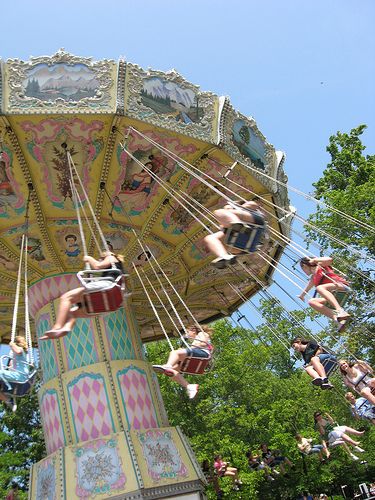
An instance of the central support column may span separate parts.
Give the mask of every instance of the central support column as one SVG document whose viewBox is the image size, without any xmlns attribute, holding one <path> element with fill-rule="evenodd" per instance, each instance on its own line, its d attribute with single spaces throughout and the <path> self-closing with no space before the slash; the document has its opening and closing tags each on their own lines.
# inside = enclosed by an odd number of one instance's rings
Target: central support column
<svg viewBox="0 0 375 500">
<path fill-rule="evenodd" d="M 123 308 L 108 314 L 78 320 L 72 333 L 62 339 L 39 341 L 40 362 L 43 373 L 43 384 L 39 392 L 39 401 L 48 457 L 33 466 L 30 493 L 34 499 L 57 498 L 139 498 L 172 498 L 180 496 L 182 492 L 190 493 L 187 498 L 199 498 L 202 490 L 202 476 L 189 445 L 179 429 L 169 427 L 156 376 L 145 359 L 139 330 L 129 304 L 125 304 Z M 65 274 L 40 280 L 30 288 L 30 308 L 35 320 L 38 339 L 54 323 L 60 295 L 66 291 L 80 286 L 74 274 Z"/>
</svg>

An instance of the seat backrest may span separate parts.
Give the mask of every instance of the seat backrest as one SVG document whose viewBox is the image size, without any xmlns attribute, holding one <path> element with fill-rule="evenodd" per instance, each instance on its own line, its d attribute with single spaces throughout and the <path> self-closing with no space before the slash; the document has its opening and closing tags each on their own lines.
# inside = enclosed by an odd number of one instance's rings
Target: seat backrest
<svg viewBox="0 0 375 500">
<path fill-rule="evenodd" d="M 108 312 L 112 312 L 118 309 L 122 306 L 123 302 L 123 294 L 121 286 L 114 284 L 112 288 L 101 291 L 86 291 L 83 296 L 82 307 L 88 315 L 95 315 L 104 313 Z"/>
<path fill-rule="evenodd" d="M 322 364 L 326 373 L 327 377 L 337 369 L 338 365 L 337 359 L 335 358 L 333 359 L 327 359 L 322 362 Z"/>
<path fill-rule="evenodd" d="M 86 287 L 87 284 L 92 282 L 105 280 L 106 281 L 112 281 L 116 283 L 120 282 L 123 277 L 123 273 L 121 270 L 113 268 L 114 269 L 89 270 L 91 269 L 79 271 L 77 274 L 77 277 L 83 287 Z M 109 273 L 110 271 L 110 275 L 105 273 Z"/>
<path fill-rule="evenodd" d="M 265 226 L 261 226 L 257 225 L 247 224 L 244 228 L 239 231 L 235 230 L 231 228 L 227 228 L 225 232 L 225 244 L 234 248 L 241 250 L 245 252 L 251 253 L 255 252 L 260 244 L 261 239 L 265 232 Z"/>
<path fill-rule="evenodd" d="M 30 365 L 32 368 L 28 377 L 26 381 L 9 381 L 9 385 L 11 386 L 11 390 L 7 388 L 4 382 L 0 382 L 0 391 L 4 393 L 13 397 L 21 397 L 27 395 L 33 386 L 36 380 L 37 372 L 36 368 L 32 365 Z"/>
<path fill-rule="evenodd" d="M 180 367 L 180 372 L 188 374 L 202 374 L 209 369 L 211 362 L 211 357 L 207 358 L 195 357 L 190 357 L 185 359 L 182 363 Z"/>
</svg>

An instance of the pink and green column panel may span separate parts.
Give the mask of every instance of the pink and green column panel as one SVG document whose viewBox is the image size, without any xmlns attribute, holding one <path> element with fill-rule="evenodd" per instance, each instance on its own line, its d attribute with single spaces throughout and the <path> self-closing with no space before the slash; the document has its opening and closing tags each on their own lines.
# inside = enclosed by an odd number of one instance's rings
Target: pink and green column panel
<svg viewBox="0 0 375 500">
<path fill-rule="evenodd" d="M 114 498 L 120 493 L 154 489 L 162 491 L 167 499 L 167 490 L 178 496 L 185 489 L 194 498 L 202 488 L 202 479 L 193 454 L 180 431 L 169 427 L 156 376 L 145 359 L 139 331 L 130 304 L 118 310 L 101 316 L 78 319 L 73 331 L 63 339 L 39 341 L 40 359 L 43 376 L 43 384 L 39 392 L 39 401 L 48 457 L 33 467 L 31 486 L 32 498 L 70 498 Z M 30 289 L 30 309 L 35 321 L 38 340 L 54 323 L 60 294 L 79 285 L 75 274 L 64 274 L 46 278 L 33 284 Z M 47 483 L 52 496 L 46 496 Z"/>
</svg>

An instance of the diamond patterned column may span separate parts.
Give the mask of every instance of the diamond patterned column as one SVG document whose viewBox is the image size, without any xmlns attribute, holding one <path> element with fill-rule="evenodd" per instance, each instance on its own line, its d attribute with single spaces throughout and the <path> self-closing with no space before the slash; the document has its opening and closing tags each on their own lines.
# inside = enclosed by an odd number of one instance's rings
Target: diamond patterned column
<svg viewBox="0 0 375 500">
<path fill-rule="evenodd" d="M 145 497 L 140 496 L 136 498 L 166 498 L 181 489 L 179 482 L 191 481 L 190 491 L 202 490 L 199 475 L 193 455 L 181 434 L 168 427 L 168 422 L 156 377 L 143 355 L 143 348 L 136 322 L 130 306 L 126 304 L 122 309 L 105 315 L 77 320 L 74 330 L 65 338 L 39 342 L 41 364 L 43 375 L 43 384 L 39 392 L 40 407 L 48 458 L 33 467 L 31 486 L 33 493 L 30 497 L 39 500 L 46 498 L 85 498 L 92 495 L 99 499 L 116 497 L 120 491 L 148 491 Z M 30 288 L 30 307 L 35 319 L 38 338 L 53 325 L 60 295 L 78 285 L 75 275 L 66 274 L 41 280 Z M 146 462 L 142 465 L 144 451 L 138 444 L 148 431 L 148 440 L 157 451 L 159 440 L 182 464 L 173 474 L 156 474 Z M 52 484 L 46 484 L 49 477 Z"/>
</svg>

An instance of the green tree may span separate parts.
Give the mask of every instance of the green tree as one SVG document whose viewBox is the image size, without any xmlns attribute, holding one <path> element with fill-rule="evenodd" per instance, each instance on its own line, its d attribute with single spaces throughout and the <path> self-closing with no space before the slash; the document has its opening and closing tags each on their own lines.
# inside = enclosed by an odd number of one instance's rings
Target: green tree
<svg viewBox="0 0 375 500">
<path fill-rule="evenodd" d="M 335 450 L 329 463 L 322 467 L 316 457 L 306 457 L 308 475 L 304 475 L 304 464 L 296 446 L 295 435 L 298 431 L 305 436 L 320 439 L 314 428 L 312 415 L 315 410 L 329 411 L 338 422 L 355 425 L 343 396 L 342 383 L 338 377 L 335 383 L 339 388 L 339 394 L 316 390 L 310 383 L 310 379 L 299 367 L 299 362 L 294 367 L 287 349 L 273 337 L 266 323 L 271 323 L 287 343 L 295 333 L 297 326 L 290 320 L 283 318 L 278 305 L 271 301 L 262 303 L 262 314 L 266 321 L 255 332 L 234 326 L 228 321 L 220 321 L 215 324 L 214 342 L 216 346 L 214 368 L 206 375 L 199 378 L 200 388 L 197 398 L 191 402 L 181 388 L 167 377 L 159 377 L 161 389 L 171 425 L 179 425 L 190 440 L 199 462 L 212 458 L 215 453 L 220 453 L 235 466 L 239 468 L 241 477 L 244 483 L 242 493 L 237 494 L 232 492 L 229 479 L 220 479 L 222 488 L 228 493 L 228 498 L 270 499 L 279 498 L 295 498 L 299 491 L 306 489 L 317 492 L 339 490 L 337 484 L 357 484 L 365 478 L 366 470 L 350 460 L 342 450 Z M 262 442 L 267 442 L 272 448 L 279 449 L 295 463 L 295 469 L 289 471 L 289 477 L 280 476 L 272 483 L 267 481 L 263 472 L 248 472 L 245 453 L 249 450 L 257 452 Z M 169 350 L 165 343 L 147 345 L 148 357 L 152 363 L 165 362 Z M 374 429 L 363 440 L 363 445 L 375 459 L 375 440 Z M 214 491 L 208 489 L 209 498 L 215 498 Z"/>
<path fill-rule="evenodd" d="M 375 155 L 364 155 L 365 148 L 360 139 L 366 128 L 365 124 L 351 130 L 349 134 L 339 132 L 330 138 L 327 149 L 331 159 L 321 178 L 314 184 L 314 196 L 329 206 L 320 205 L 315 213 L 309 217 L 306 232 L 308 239 L 318 242 L 322 247 L 322 251 L 334 257 L 335 266 L 347 274 L 353 292 L 350 306 L 354 320 L 346 332 L 348 347 L 358 357 L 366 357 L 371 364 L 375 364 L 375 353 L 372 347 L 375 336 L 375 328 L 373 320 L 374 280 L 373 264 L 367 266 L 366 259 L 375 259 Z M 350 219 L 346 215 L 355 219 Z"/>
<path fill-rule="evenodd" d="M 12 413 L 7 410 L 2 411 L 0 422 L 0 498 L 4 498 L 11 482 L 14 481 L 19 485 L 20 491 L 19 495 L 21 499 L 27 499 L 27 493 L 30 468 L 32 464 L 42 459 L 45 455 L 45 449 L 36 390 L 33 390 L 30 395 L 19 400 L 18 408 L 16 412 Z"/>
<path fill-rule="evenodd" d="M 360 125 L 348 134 L 339 132 L 335 135 L 330 137 L 327 150 L 332 158 L 321 178 L 313 185 L 315 189 L 314 196 L 330 207 L 321 204 L 315 213 L 308 220 L 314 227 L 306 226 L 306 232 L 308 237 L 318 242 L 322 247 L 324 251 L 334 251 L 336 257 L 341 259 L 341 267 L 350 271 L 349 266 L 355 266 L 359 260 L 359 256 L 375 258 L 375 235 L 374 231 L 375 223 L 375 155 L 364 155 L 365 147 L 362 143 L 360 137 L 366 129 L 366 125 Z M 371 293 L 371 285 L 366 278 L 371 275 L 362 264 L 360 271 L 362 276 L 351 273 L 358 293 L 364 295 Z"/>
</svg>

